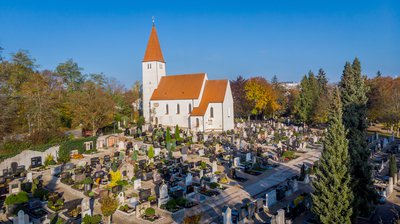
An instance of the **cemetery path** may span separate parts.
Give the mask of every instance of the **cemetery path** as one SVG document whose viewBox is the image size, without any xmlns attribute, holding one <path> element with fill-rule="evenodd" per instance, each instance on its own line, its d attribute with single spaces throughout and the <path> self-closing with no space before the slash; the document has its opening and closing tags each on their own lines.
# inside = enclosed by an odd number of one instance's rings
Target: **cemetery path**
<svg viewBox="0 0 400 224">
<path fill-rule="evenodd" d="M 265 196 L 263 194 L 270 188 L 283 182 L 287 179 L 295 175 L 299 174 L 300 168 L 299 164 L 306 162 L 311 163 L 318 160 L 321 154 L 319 150 L 314 150 L 301 155 L 300 157 L 286 163 L 273 170 L 265 176 L 257 177 L 257 181 L 248 185 L 231 187 L 223 192 L 219 195 L 201 204 L 186 210 L 184 215 L 189 216 L 198 214 L 202 214 L 202 223 L 210 223 L 217 217 L 221 215 L 222 209 L 225 205 L 233 206 L 238 203 L 242 203 L 242 200 L 247 198 L 254 199 Z"/>
</svg>

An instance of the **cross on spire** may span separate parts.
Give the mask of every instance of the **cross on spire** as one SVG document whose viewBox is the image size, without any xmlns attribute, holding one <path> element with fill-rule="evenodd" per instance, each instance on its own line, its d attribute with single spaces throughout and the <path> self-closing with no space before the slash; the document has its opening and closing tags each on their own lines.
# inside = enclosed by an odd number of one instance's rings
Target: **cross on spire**
<svg viewBox="0 0 400 224">
<path fill-rule="evenodd" d="M 152 21 L 153 27 L 155 24 L 155 18 L 156 17 L 152 16 Z"/>
</svg>

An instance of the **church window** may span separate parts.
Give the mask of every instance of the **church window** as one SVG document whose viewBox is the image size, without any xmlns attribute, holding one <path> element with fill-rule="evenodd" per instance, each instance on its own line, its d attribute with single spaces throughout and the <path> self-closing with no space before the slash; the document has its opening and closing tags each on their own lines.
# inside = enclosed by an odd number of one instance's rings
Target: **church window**
<svg viewBox="0 0 400 224">
<path fill-rule="evenodd" d="M 166 106 L 166 114 L 169 114 L 169 107 L 167 103 Z"/>
<path fill-rule="evenodd" d="M 163 69 L 163 66 L 161 62 L 159 65 L 160 70 L 161 69 Z"/>
<path fill-rule="evenodd" d="M 190 103 L 189 105 L 189 113 L 193 112 L 192 111 L 192 107 Z"/>
<path fill-rule="evenodd" d="M 196 118 L 196 127 L 199 127 L 200 121 L 199 123 L 199 118 Z"/>
<path fill-rule="evenodd" d="M 176 113 L 179 114 L 180 114 L 180 105 L 178 103 L 177 106 Z"/>
<path fill-rule="evenodd" d="M 147 65 L 147 69 L 151 69 L 151 64 L 149 62 Z"/>
<path fill-rule="evenodd" d="M 212 106 L 210 109 L 210 118 L 213 118 L 214 116 L 214 110 Z"/>
</svg>

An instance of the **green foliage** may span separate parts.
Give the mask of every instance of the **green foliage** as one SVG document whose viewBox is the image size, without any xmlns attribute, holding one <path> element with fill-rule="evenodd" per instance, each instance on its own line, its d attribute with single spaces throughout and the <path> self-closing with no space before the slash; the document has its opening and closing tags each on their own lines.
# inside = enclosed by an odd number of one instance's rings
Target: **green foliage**
<svg viewBox="0 0 400 224">
<path fill-rule="evenodd" d="M 83 224 L 97 224 L 101 223 L 102 219 L 101 215 L 96 215 L 92 216 L 88 215 L 85 215 L 85 216 L 82 221 L 83 221 Z"/>
<path fill-rule="evenodd" d="M 290 160 L 296 158 L 295 152 L 293 151 L 285 151 L 284 153 L 283 151 L 282 158 L 283 159 L 285 159 L 286 158 Z"/>
<path fill-rule="evenodd" d="M 211 189 L 215 189 L 215 188 L 219 187 L 219 184 L 215 182 L 211 183 L 209 185 Z"/>
<path fill-rule="evenodd" d="M 175 137 L 176 141 L 181 141 L 180 133 L 179 132 L 179 128 L 177 124 L 175 127 Z"/>
<path fill-rule="evenodd" d="M 70 152 L 73 150 L 78 150 L 79 153 L 82 153 L 86 151 L 84 148 L 84 142 L 91 141 L 93 142 L 93 148 L 96 149 L 96 145 L 97 137 L 95 136 L 91 137 L 85 138 L 71 140 L 61 143 L 59 151 L 59 159 L 58 157 L 59 162 L 65 162 L 63 163 L 70 161 Z"/>
<path fill-rule="evenodd" d="M 48 154 L 45 159 L 44 164 L 45 166 L 54 165 L 57 163 L 54 161 L 54 156 L 52 154 Z"/>
<path fill-rule="evenodd" d="M 157 199 L 156 196 L 152 195 L 148 197 L 148 201 L 155 201 Z"/>
<path fill-rule="evenodd" d="M 397 164 L 396 157 L 393 153 L 390 157 L 389 164 L 389 176 L 391 177 L 395 177 L 393 176 L 397 175 L 398 170 L 397 168 Z"/>
<path fill-rule="evenodd" d="M 377 195 L 373 185 L 370 163 L 368 163 L 370 154 L 366 141 L 366 135 L 367 121 L 366 117 L 367 103 L 367 96 L 368 88 L 365 83 L 365 78 L 361 74 L 361 66 L 359 60 L 355 58 L 352 65 L 347 61 L 339 84 L 341 100 L 343 104 L 343 124 L 348 131 L 347 134 L 347 138 L 349 141 L 350 167 L 354 197 L 353 206 L 353 216 L 354 218 L 361 214 L 367 216 L 371 209 L 370 201 L 377 201 Z"/>
<path fill-rule="evenodd" d="M 166 141 L 167 144 L 172 142 L 171 141 L 170 129 L 171 128 L 167 127 L 166 134 L 166 139 L 165 137 Z"/>
<path fill-rule="evenodd" d="M 203 170 L 207 169 L 207 164 L 203 161 L 202 160 L 200 166 L 202 170 L 203 168 Z"/>
<path fill-rule="evenodd" d="M 42 200 L 46 199 L 48 197 L 49 193 L 49 191 L 43 188 L 36 188 L 33 190 L 32 190 L 33 194 L 34 199 L 35 198 L 38 198 Z M 34 188 L 35 187 L 32 187 L 32 189 Z"/>
<path fill-rule="evenodd" d="M 138 152 L 135 150 L 133 150 L 132 156 L 132 160 L 136 162 L 138 159 Z"/>
<path fill-rule="evenodd" d="M 154 216 L 155 214 L 155 209 L 151 207 L 147 207 L 149 208 L 146 208 L 145 213 L 146 216 Z"/>
<path fill-rule="evenodd" d="M 176 209 L 177 205 L 177 203 L 175 199 L 170 199 L 166 204 L 165 206 L 167 210 L 171 211 L 172 210 Z"/>
<path fill-rule="evenodd" d="M 346 138 L 346 131 L 344 126 L 342 123 L 342 107 L 338 90 L 336 89 L 330 112 L 330 117 L 329 126 L 324 141 L 324 148 L 320 159 L 315 169 L 316 181 L 312 183 L 315 190 L 312 194 L 313 205 L 312 210 L 320 223 L 328 224 L 335 223 L 351 223 L 352 210 L 351 205 L 353 198 L 353 194 L 350 183 L 351 179 L 349 169 L 350 159 L 348 151 L 348 141 Z"/>
<path fill-rule="evenodd" d="M 87 184 L 85 185 L 93 184 L 93 179 L 90 177 L 86 177 L 82 182 L 82 184 Z"/>
<path fill-rule="evenodd" d="M 154 150 L 154 146 L 153 148 L 152 144 L 149 148 L 148 153 L 148 158 L 150 159 L 154 158 L 154 152 L 155 154 Z"/>
<path fill-rule="evenodd" d="M 28 193 L 24 192 L 25 191 L 20 191 L 20 192 L 16 194 L 12 194 L 8 196 L 7 197 L 5 200 L 5 204 L 8 206 L 13 205 L 25 203 L 29 201 Z"/>
</svg>

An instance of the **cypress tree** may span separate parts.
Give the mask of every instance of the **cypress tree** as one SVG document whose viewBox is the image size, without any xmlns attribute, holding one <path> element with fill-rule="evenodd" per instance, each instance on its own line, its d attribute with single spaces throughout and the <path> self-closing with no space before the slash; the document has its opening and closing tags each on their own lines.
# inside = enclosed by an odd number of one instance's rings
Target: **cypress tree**
<svg viewBox="0 0 400 224">
<path fill-rule="evenodd" d="M 354 195 L 353 206 L 353 218 L 354 218 L 361 214 L 367 215 L 370 211 L 370 202 L 377 199 L 377 195 L 373 187 L 371 171 L 371 167 L 368 160 L 370 155 L 370 153 L 367 147 L 366 136 L 367 121 L 366 117 L 367 103 L 367 98 L 366 94 L 369 89 L 365 83 L 365 78 L 361 74 L 361 67 L 360 62 L 356 57 L 352 64 L 346 62 L 341 80 L 339 86 L 341 93 L 341 98 L 343 105 L 343 123 L 348 131 L 347 134 L 347 138 L 349 141 L 350 169 L 352 180 L 352 188 Z"/>
<path fill-rule="evenodd" d="M 397 173 L 398 172 L 397 169 L 397 164 L 396 157 L 393 153 L 390 157 L 389 164 L 389 175 L 390 177 L 394 177 Z"/>
<path fill-rule="evenodd" d="M 346 133 L 345 128 L 342 122 L 342 108 L 339 90 L 336 88 L 331 105 L 329 120 L 329 126 L 324 141 L 324 148 L 320 159 L 315 169 L 316 180 L 313 185 L 315 191 L 312 194 L 312 198 L 313 204 L 312 211 L 315 215 L 320 223 L 330 223 L 328 224 L 339 223 L 344 224 L 351 223 L 351 219 L 352 211 L 351 204 L 353 197 L 350 185 L 350 174 L 348 168 L 350 160 L 348 152 L 348 142 L 346 138 Z"/>
</svg>

